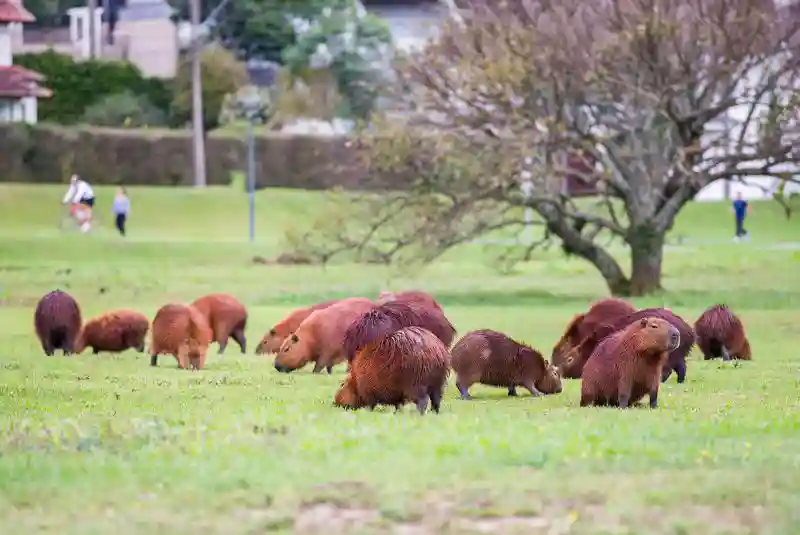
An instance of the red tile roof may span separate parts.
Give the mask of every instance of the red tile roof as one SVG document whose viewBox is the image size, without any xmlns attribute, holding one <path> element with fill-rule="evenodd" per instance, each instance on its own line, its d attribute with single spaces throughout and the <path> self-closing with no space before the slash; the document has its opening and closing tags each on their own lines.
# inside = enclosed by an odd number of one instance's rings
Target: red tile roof
<svg viewBox="0 0 800 535">
<path fill-rule="evenodd" d="M 52 92 L 47 88 L 39 86 L 39 82 L 43 81 L 45 77 L 40 74 L 18 66 L 12 66 L 8 67 L 0 67 L 0 97 L 5 97 L 20 98 L 28 96 L 34 96 L 40 98 L 48 98 L 52 96 Z"/>
<path fill-rule="evenodd" d="M 24 7 L 21 0 L 0 0 L 0 23 L 25 22 L 31 22 L 35 21 L 35 17 L 28 11 Z"/>
</svg>

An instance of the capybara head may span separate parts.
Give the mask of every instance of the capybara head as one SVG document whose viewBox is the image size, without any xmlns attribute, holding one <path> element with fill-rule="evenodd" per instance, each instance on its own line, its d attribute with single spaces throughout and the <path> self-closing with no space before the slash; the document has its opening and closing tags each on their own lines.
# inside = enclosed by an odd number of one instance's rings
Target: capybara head
<svg viewBox="0 0 800 535">
<path fill-rule="evenodd" d="M 752 360 L 751 348 L 749 342 L 748 338 L 745 338 L 744 342 L 738 358 L 742 360 Z"/>
<path fill-rule="evenodd" d="M 334 399 L 334 405 L 348 409 L 355 409 L 359 408 L 358 395 L 355 386 L 355 381 L 349 374 L 345 381 L 342 383 L 340 388 L 337 392 Z"/>
<path fill-rule="evenodd" d="M 291 333 L 283 342 L 275 359 L 274 365 L 276 370 L 285 373 L 289 373 L 306 365 L 311 359 L 311 354 L 309 346 L 310 341 L 306 337 L 300 338 L 297 333 Z"/>
<path fill-rule="evenodd" d="M 86 338 L 85 327 L 82 327 L 78 333 L 74 340 L 73 347 L 73 351 L 77 354 L 82 353 L 86 348 Z"/>
<path fill-rule="evenodd" d="M 537 390 L 544 394 L 557 394 L 562 392 L 562 381 L 560 372 L 558 368 L 545 360 L 545 371 L 541 379 L 535 382 L 535 386 Z"/>
<path fill-rule="evenodd" d="M 579 341 L 575 339 L 577 336 L 579 326 L 586 316 L 586 314 L 582 313 L 574 316 L 568 325 L 567 328 L 562 336 L 555 345 L 552 352 L 551 358 L 553 362 L 564 362 L 567 354 Z"/>
<path fill-rule="evenodd" d="M 358 350 L 370 344 L 375 343 L 396 331 L 409 326 L 419 324 L 421 319 L 415 310 L 410 306 L 402 302 L 392 301 L 383 304 L 367 312 L 349 326 L 345 333 L 343 347 L 347 356 L 348 360 L 352 360 Z"/>
<path fill-rule="evenodd" d="M 680 331 L 665 320 L 654 317 L 641 318 L 638 322 L 631 325 L 628 329 L 633 329 L 636 331 L 635 342 L 635 348 L 637 352 L 646 353 L 651 353 L 655 350 L 662 352 L 667 352 L 675 350 L 680 344 Z"/>
<path fill-rule="evenodd" d="M 389 291 L 381 291 L 377 297 L 376 302 L 380 305 L 392 301 L 396 299 L 396 293 Z"/>
<path fill-rule="evenodd" d="M 280 336 L 275 328 L 271 328 L 264 336 L 256 347 L 255 352 L 256 355 L 275 353 L 279 352 L 285 337 Z"/>
</svg>

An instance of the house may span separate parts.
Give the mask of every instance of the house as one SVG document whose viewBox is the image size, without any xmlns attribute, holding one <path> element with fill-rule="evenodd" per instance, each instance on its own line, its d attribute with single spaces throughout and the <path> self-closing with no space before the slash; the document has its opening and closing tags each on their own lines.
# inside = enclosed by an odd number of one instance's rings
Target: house
<svg viewBox="0 0 800 535">
<path fill-rule="evenodd" d="M 51 96 L 51 91 L 39 85 L 45 78 L 40 74 L 13 64 L 12 39 L 11 31 L 12 25 L 18 25 L 35 21 L 32 14 L 25 9 L 20 0 L 0 0 L 0 122 L 25 122 L 31 124 L 37 123 L 37 102 L 39 98 L 47 98 Z"/>
</svg>

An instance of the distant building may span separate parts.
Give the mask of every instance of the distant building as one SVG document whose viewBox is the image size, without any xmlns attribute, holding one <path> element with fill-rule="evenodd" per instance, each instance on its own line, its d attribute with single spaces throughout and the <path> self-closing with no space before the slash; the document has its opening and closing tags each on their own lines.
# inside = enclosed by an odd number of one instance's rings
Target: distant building
<svg viewBox="0 0 800 535">
<path fill-rule="evenodd" d="M 0 0 L 0 122 L 22 122 L 33 124 L 38 121 L 38 99 L 51 97 L 51 91 L 39 85 L 45 78 L 38 73 L 13 64 L 12 33 L 14 26 L 35 21 L 34 16 L 26 10 L 20 0 Z"/>
</svg>

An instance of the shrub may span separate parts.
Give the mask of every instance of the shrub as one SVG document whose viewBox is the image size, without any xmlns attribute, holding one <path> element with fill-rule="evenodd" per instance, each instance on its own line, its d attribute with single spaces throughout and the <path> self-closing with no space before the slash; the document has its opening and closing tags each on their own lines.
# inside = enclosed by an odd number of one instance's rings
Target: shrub
<svg viewBox="0 0 800 535">
<path fill-rule="evenodd" d="M 136 95 L 129 91 L 108 96 L 89 107 L 84 114 L 83 122 L 90 125 L 133 128 L 144 127 L 162 127 L 168 125 L 168 118 L 166 114 L 152 104 L 145 96 Z"/>
</svg>

